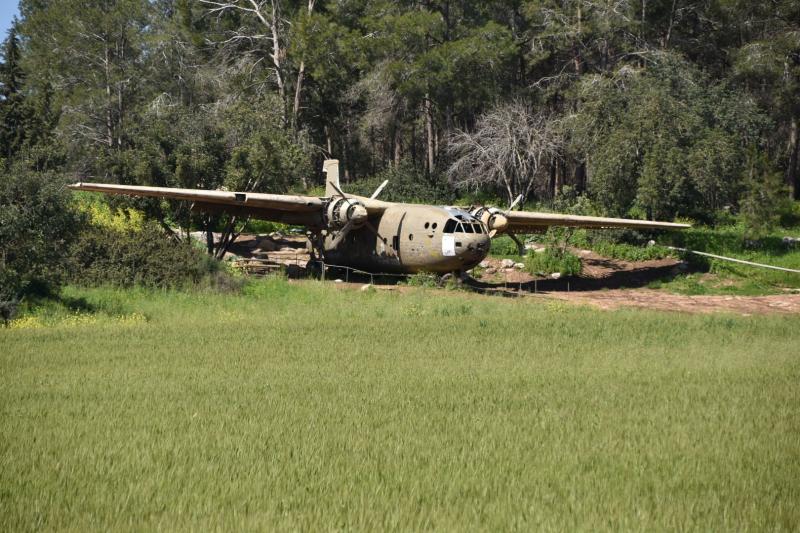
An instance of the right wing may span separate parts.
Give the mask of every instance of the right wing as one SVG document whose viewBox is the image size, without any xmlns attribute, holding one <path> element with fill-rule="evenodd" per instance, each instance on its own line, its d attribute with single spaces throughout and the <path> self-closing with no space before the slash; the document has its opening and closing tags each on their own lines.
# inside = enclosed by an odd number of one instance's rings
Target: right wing
<svg viewBox="0 0 800 533">
<path fill-rule="evenodd" d="M 188 201 L 192 202 L 192 210 L 211 213 L 227 213 L 284 223 L 302 225 L 310 227 L 323 227 L 323 212 L 325 201 L 317 197 L 246 192 L 234 192 L 207 190 L 91 183 L 76 183 L 68 187 L 72 189 L 142 197 L 153 197 Z"/>
<path fill-rule="evenodd" d="M 643 229 L 685 229 L 691 226 L 687 224 L 641 220 L 559 214 L 539 212 L 511 211 L 502 214 L 507 218 L 508 224 L 507 229 L 515 233 L 536 233 L 545 230 L 549 227 L 554 226 L 584 228 L 620 228 Z"/>
</svg>

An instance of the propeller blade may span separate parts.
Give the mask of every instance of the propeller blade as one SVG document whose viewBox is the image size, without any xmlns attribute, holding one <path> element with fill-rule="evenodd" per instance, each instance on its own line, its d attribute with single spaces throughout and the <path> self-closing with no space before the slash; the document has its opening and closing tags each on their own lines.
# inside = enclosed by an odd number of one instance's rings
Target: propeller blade
<svg viewBox="0 0 800 533">
<path fill-rule="evenodd" d="M 331 245 L 331 249 L 335 249 L 344 238 L 350 231 L 354 225 L 354 221 L 350 220 L 338 233 L 334 240 L 332 241 Z"/>
<path fill-rule="evenodd" d="M 513 210 L 514 206 L 515 208 L 519 202 L 523 199 L 523 195 L 521 194 L 516 197 L 516 198 L 508 208 L 506 211 L 510 211 Z"/>
<path fill-rule="evenodd" d="M 385 180 L 379 186 L 373 193 L 370 198 L 371 199 L 375 199 L 382 191 L 387 184 L 388 184 L 389 180 Z"/>
</svg>

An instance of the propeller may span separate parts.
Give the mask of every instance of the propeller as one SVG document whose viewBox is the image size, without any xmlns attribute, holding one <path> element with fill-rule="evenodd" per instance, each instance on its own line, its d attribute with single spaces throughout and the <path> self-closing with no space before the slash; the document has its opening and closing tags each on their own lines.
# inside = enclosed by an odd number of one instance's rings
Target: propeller
<svg viewBox="0 0 800 533">
<path fill-rule="evenodd" d="M 514 209 L 522 201 L 523 195 L 518 195 L 506 210 L 502 210 L 495 208 L 488 208 L 482 207 L 473 212 L 474 215 L 478 216 L 488 229 L 490 238 L 494 238 L 497 234 L 510 233 L 507 229 L 508 223 L 507 213 Z"/>
<path fill-rule="evenodd" d="M 364 226 L 379 238 L 382 242 L 387 242 L 368 219 L 368 212 L 364 206 L 360 203 L 353 206 L 353 211 L 349 214 L 348 221 L 343 228 L 339 231 L 334 239 L 331 243 L 331 248 L 336 248 L 351 230 L 356 228 Z M 329 183 L 336 192 L 345 200 L 350 200 L 335 182 L 329 181 Z M 386 179 L 375 191 L 369 199 L 375 199 L 389 182 Z"/>
</svg>

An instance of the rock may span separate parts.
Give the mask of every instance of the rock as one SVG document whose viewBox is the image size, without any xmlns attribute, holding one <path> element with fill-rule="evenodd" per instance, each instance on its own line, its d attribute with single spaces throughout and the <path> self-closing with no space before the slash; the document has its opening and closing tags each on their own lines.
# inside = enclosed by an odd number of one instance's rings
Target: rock
<svg viewBox="0 0 800 533">
<path fill-rule="evenodd" d="M 782 239 L 783 243 L 787 245 L 788 246 L 795 246 L 799 244 L 800 244 L 800 238 L 790 237 L 791 236 L 787 236 Z"/>
<path fill-rule="evenodd" d="M 501 262 L 501 267 L 504 268 L 513 268 L 515 261 L 511 259 L 503 259 Z"/>
<path fill-rule="evenodd" d="M 334 282 L 337 283 L 343 283 L 343 280 L 341 279 L 335 279 Z"/>
<path fill-rule="evenodd" d="M 484 274 L 490 275 L 491 274 L 495 274 L 497 270 L 495 268 L 491 267 L 485 269 Z"/>
<path fill-rule="evenodd" d="M 657 245 L 655 244 L 657 243 L 653 240 L 649 240 L 647 243 L 647 246 L 650 247 Z"/>
<path fill-rule="evenodd" d="M 546 248 L 542 247 L 543 248 L 535 248 L 534 251 L 536 253 L 542 253 L 546 251 Z"/>
<path fill-rule="evenodd" d="M 525 266 L 524 263 L 519 262 L 514 264 L 514 268 L 519 269 L 524 269 Z"/>
<path fill-rule="evenodd" d="M 484 260 L 479 263 L 479 267 L 486 268 L 490 266 L 490 262 L 486 260 Z"/>
<path fill-rule="evenodd" d="M 561 273 L 557 272 L 553 273 L 549 276 L 553 279 L 560 279 L 561 275 Z"/>
<path fill-rule="evenodd" d="M 372 284 L 364 284 L 360 289 L 361 292 L 366 292 L 372 290 L 373 288 Z"/>
</svg>

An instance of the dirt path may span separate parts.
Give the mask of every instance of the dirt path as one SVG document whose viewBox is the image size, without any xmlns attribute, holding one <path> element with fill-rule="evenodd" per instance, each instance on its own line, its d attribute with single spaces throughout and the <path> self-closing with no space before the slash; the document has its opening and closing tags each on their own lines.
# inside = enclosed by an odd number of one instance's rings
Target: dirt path
<svg viewBox="0 0 800 533">
<path fill-rule="evenodd" d="M 553 292 L 540 295 L 544 297 L 590 305 L 603 309 L 616 309 L 626 307 L 641 308 L 692 313 L 702 313 L 725 312 L 748 316 L 756 314 L 800 314 L 800 294 L 795 294 L 760 296 L 715 296 L 703 295 L 693 296 L 674 294 L 664 291 L 649 289 L 588 291 L 578 292 Z"/>
</svg>

